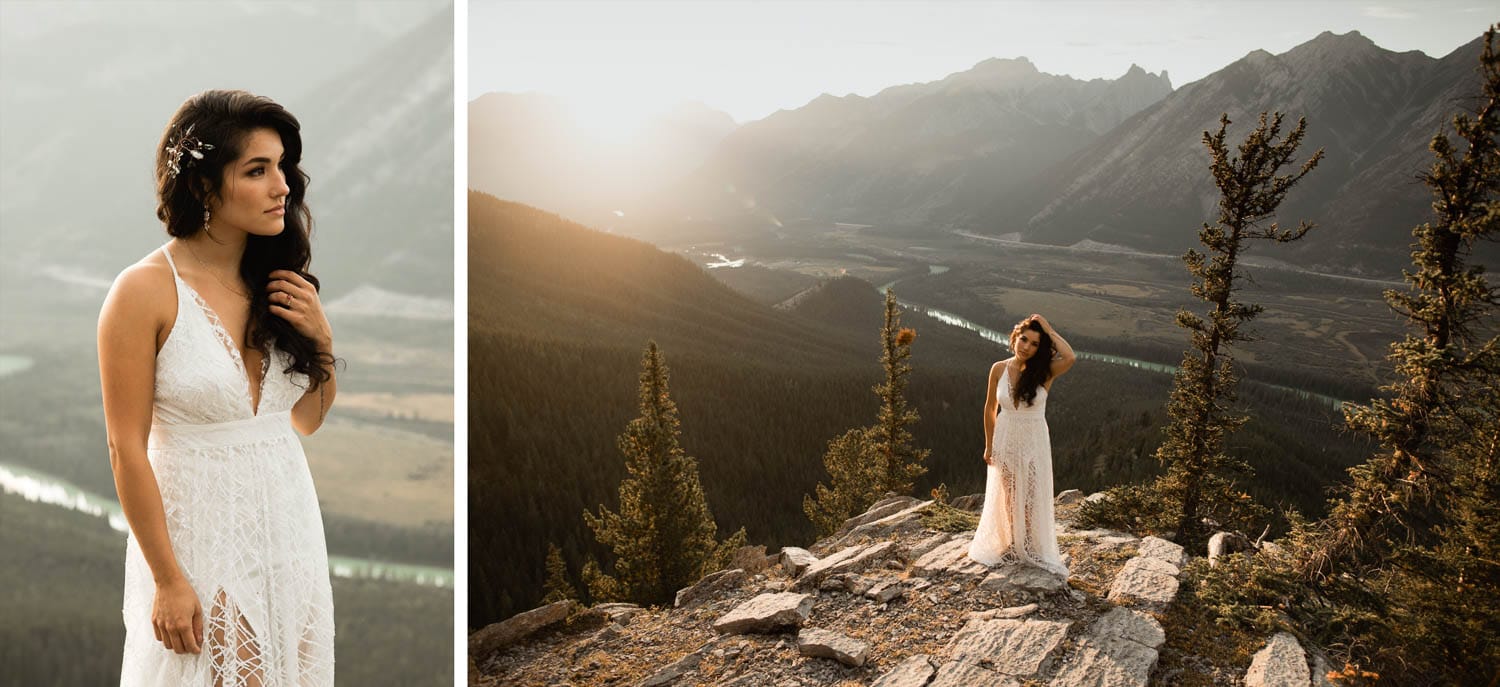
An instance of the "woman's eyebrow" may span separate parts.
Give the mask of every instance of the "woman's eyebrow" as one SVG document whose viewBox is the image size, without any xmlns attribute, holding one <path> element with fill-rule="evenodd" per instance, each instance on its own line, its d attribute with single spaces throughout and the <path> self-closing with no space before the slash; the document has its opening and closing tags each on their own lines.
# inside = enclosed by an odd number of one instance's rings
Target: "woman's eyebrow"
<svg viewBox="0 0 1500 687">
<path fill-rule="evenodd" d="M 252 158 L 242 163 L 242 166 L 264 163 L 271 163 L 271 158 L 264 156 L 257 156 L 259 157 Z M 282 159 L 286 158 L 285 157 L 284 153 L 281 158 Z"/>
</svg>

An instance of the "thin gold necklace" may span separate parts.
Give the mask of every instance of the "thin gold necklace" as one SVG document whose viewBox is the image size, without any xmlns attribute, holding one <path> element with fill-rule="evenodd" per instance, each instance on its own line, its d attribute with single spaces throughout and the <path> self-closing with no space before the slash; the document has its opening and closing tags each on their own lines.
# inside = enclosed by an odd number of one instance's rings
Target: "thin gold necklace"
<svg viewBox="0 0 1500 687">
<path fill-rule="evenodd" d="M 248 300 L 250 295 L 231 286 L 222 279 L 218 275 L 206 262 L 202 260 L 190 243 L 184 242 L 196 261 L 217 281 L 226 289 L 239 296 Z"/>
</svg>

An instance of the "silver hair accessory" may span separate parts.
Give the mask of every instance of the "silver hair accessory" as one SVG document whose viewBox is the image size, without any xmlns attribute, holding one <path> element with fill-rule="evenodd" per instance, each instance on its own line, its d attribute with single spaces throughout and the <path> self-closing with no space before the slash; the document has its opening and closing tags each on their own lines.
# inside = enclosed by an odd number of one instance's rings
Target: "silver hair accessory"
<svg viewBox="0 0 1500 687">
<path fill-rule="evenodd" d="M 168 145 L 165 150 L 167 157 L 166 162 L 170 178 L 175 178 L 184 168 L 191 167 L 193 163 L 205 159 L 204 151 L 212 150 L 216 147 L 191 135 L 193 127 L 190 125 L 174 143 Z M 188 155 L 187 160 L 183 159 L 184 154 Z"/>
</svg>

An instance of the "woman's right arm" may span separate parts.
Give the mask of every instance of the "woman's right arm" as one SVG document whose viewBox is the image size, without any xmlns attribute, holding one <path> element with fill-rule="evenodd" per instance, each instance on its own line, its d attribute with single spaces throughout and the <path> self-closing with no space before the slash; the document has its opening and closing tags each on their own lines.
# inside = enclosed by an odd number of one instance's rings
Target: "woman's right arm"
<svg viewBox="0 0 1500 687">
<path fill-rule="evenodd" d="M 1005 363 L 1001 361 L 993 364 L 989 374 L 983 420 L 984 438 L 984 460 L 986 464 L 992 465 L 992 440 L 998 405 L 996 394 L 999 379 Z"/>
<path fill-rule="evenodd" d="M 127 269 L 116 279 L 101 310 L 98 327 L 98 347 L 102 395 L 111 466 L 120 503 L 131 530 L 153 574 L 157 586 L 152 621 L 157 640 L 176 653 L 199 653 L 202 640 L 202 612 L 197 596 L 180 567 L 169 538 L 162 499 L 146 450 L 152 418 L 157 340 L 166 320 L 161 308 L 166 292 L 152 266 L 141 264 Z"/>
</svg>

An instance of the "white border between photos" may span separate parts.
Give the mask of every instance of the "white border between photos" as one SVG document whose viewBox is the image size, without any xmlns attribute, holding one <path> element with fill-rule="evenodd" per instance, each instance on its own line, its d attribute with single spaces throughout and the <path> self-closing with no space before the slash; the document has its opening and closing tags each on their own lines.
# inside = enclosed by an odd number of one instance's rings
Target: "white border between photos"
<svg viewBox="0 0 1500 687">
<path fill-rule="evenodd" d="M 453 367 L 454 445 L 454 562 L 453 627 L 454 687 L 464 687 L 467 683 L 468 538 L 468 352 L 467 170 L 468 145 L 467 108 L 468 56 L 468 1 L 453 0 L 454 100 L 453 123 L 454 203 L 453 222 L 454 270 L 454 362 Z"/>
</svg>

